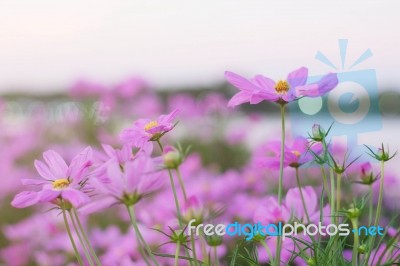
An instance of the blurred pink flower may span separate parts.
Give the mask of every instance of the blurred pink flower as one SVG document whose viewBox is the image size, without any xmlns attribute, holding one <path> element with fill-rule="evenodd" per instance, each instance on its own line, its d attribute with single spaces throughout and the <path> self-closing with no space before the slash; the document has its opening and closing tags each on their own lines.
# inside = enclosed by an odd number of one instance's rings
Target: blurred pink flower
<svg viewBox="0 0 400 266">
<path fill-rule="evenodd" d="M 146 119 L 140 119 L 134 122 L 133 126 L 122 131 L 120 138 L 124 143 L 131 144 L 137 147 L 142 147 L 149 141 L 156 141 L 160 139 L 164 134 L 172 130 L 174 126 L 173 122 L 180 110 L 176 109 L 167 115 L 161 115 L 158 119 L 154 120 Z"/>
<path fill-rule="evenodd" d="M 23 179 L 22 182 L 25 185 L 37 185 L 42 186 L 40 192 L 30 191 L 25 191 L 20 193 L 15 196 L 11 204 L 17 208 L 22 208 L 30 206 L 40 202 L 54 202 L 57 198 L 65 200 L 77 207 L 89 201 L 89 197 L 82 191 L 83 186 L 87 179 L 87 174 L 88 168 L 91 164 L 92 149 L 89 146 L 73 158 L 70 165 L 68 166 L 60 155 L 54 151 L 50 150 L 43 153 L 43 157 L 46 163 L 36 160 L 35 163 L 35 167 L 39 174 L 44 180 L 34 179 Z"/>
<path fill-rule="evenodd" d="M 80 210 L 87 213 L 94 212 L 118 203 L 123 203 L 127 205 L 133 205 L 143 198 L 159 190 L 163 184 L 163 178 L 160 178 L 161 172 L 157 170 L 152 158 L 142 155 L 131 161 L 127 161 L 123 165 L 116 161 L 111 162 L 108 164 L 106 176 L 103 179 L 93 178 L 90 183 L 101 193 L 99 200 L 95 200 L 80 209 Z"/>
<path fill-rule="evenodd" d="M 291 144 L 285 145 L 284 160 L 284 167 L 298 167 L 312 160 L 314 156 L 307 150 L 309 149 L 308 142 L 306 138 L 302 137 L 296 137 Z M 253 159 L 256 165 L 273 169 L 279 169 L 280 165 L 280 151 L 281 141 L 271 141 L 266 144 L 262 146 L 254 153 L 254 157 Z M 319 144 L 315 144 L 309 148 L 317 154 L 322 150 L 322 146 Z"/>
<path fill-rule="evenodd" d="M 283 204 L 279 206 L 277 199 L 274 197 L 270 197 L 265 201 L 262 204 L 255 212 L 253 221 L 257 223 L 260 222 L 264 224 L 282 222 L 287 223 L 291 222 L 289 218 L 294 218 L 307 223 L 306 215 L 300 196 L 300 192 L 298 188 L 293 188 L 288 190 Z M 306 185 L 302 190 L 307 209 L 311 222 L 318 223 L 320 216 L 318 200 L 316 193 L 312 187 Z M 323 208 L 323 224 L 329 224 L 329 217 L 330 214 L 328 205 Z"/>
<path fill-rule="evenodd" d="M 132 98 L 134 97 L 144 89 L 147 87 L 147 84 L 144 79 L 143 79 L 139 77 L 132 77 L 116 85 L 113 91 L 122 99 Z"/>
<path fill-rule="evenodd" d="M 229 82 L 240 90 L 240 92 L 234 95 L 228 103 L 229 108 L 248 102 L 251 104 L 257 104 L 265 100 L 280 103 L 287 103 L 296 100 L 301 96 L 316 97 L 321 96 L 333 89 L 338 83 L 337 75 L 333 73 L 330 73 L 321 78 L 317 83 L 306 84 L 308 77 L 308 68 L 302 67 L 289 73 L 286 79 L 275 82 L 267 77 L 260 75 L 256 75 L 253 79 L 249 80 L 232 72 L 226 71 L 225 73 L 225 77 Z"/>
</svg>

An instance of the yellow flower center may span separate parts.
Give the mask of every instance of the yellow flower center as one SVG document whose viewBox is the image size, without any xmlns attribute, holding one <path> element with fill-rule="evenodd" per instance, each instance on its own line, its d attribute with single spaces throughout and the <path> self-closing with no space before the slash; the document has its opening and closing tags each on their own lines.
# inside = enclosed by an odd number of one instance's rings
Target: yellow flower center
<svg viewBox="0 0 400 266">
<path fill-rule="evenodd" d="M 294 151 L 290 151 L 297 157 L 300 157 L 301 153 L 299 151 L 295 150 L 292 150 Z"/>
<path fill-rule="evenodd" d="M 151 121 L 145 125 L 144 130 L 147 131 L 157 126 L 158 126 L 158 122 L 156 121 Z"/>
<path fill-rule="evenodd" d="M 57 190 L 61 190 L 69 186 L 70 182 L 66 179 L 58 179 L 54 181 L 53 180 L 52 187 L 53 185 L 53 189 Z"/>
<path fill-rule="evenodd" d="M 275 85 L 275 89 L 277 93 L 283 95 L 281 94 L 286 94 L 290 88 L 290 87 L 287 81 L 283 80 L 279 80 Z"/>
</svg>

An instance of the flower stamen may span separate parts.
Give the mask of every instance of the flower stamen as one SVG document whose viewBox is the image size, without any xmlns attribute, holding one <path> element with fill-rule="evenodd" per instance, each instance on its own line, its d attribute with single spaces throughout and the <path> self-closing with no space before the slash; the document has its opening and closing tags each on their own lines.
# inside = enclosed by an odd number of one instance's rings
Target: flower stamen
<svg viewBox="0 0 400 266">
<path fill-rule="evenodd" d="M 292 155 L 293 153 L 296 157 L 300 157 L 301 153 L 299 151 L 295 150 L 294 150 L 290 152 L 292 152 Z"/>
<path fill-rule="evenodd" d="M 156 121 L 151 121 L 145 125 L 144 130 L 147 131 L 148 131 L 157 126 L 158 126 L 158 122 Z"/>
<path fill-rule="evenodd" d="M 57 190 L 61 190 L 69 186 L 70 182 L 66 179 L 58 179 L 54 181 L 53 180 L 52 187 L 53 185 L 53 189 Z"/>
<path fill-rule="evenodd" d="M 275 85 L 275 89 L 277 93 L 283 95 L 287 93 L 289 91 L 290 87 L 287 81 L 283 80 L 279 80 Z"/>
</svg>

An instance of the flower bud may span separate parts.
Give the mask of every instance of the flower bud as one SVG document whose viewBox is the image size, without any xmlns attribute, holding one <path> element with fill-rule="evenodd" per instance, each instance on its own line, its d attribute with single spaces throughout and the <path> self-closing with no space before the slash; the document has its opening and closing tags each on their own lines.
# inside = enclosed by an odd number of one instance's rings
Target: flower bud
<svg viewBox="0 0 400 266">
<path fill-rule="evenodd" d="M 317 264 L 314 258 L 309 258 L 307 261 L 307 266 L 317 266 Z"/>
<path fill-rule="evenodd" d="M 170 235 L 170 240 L 175 243 L 180 243 L 180 244 L 188 242 L 188 237 L 183 230 L 177 229 L 179 230 L 174 230 L 171 236 Z"/>
<path fill-rule="evenodd" d="M 165 150 L 163 157 L 164 166 L 169 169 L 175 169 L 178 167 L 179 167 L 183 160 L 183 157 L 180 151 L 172 147 L 167 147 Z"/>
<path fill-rule="evenodd" d="M 357 219 L 361 214 L 361 210 L 355 207 L 353 207 L 347 210 L 347 217 L 350 219 Z"/>
<path fill-rule="evenodd" d="M 323 128 L 318 124 L 314 124 L 312 128 L 312 138 L 314 141 L 321 142 L 326 136 L 326 132 L 324 128 Z"/>
<path fill-rule="evenodd" d="M 364 244 L 363 244 L 359 246 L 358 249 L 358 253 L 361 254 L 365 254 L 367 251 L 367 246 Z"/>
<path fill-rule="evenodd" d="M 364 184 L 369 185 L 376 181 L 376 179 L 374 176 L 374 175 L 371 164 L 368 162 L 361 165 L 361 182 Z"/>
<path fill-rule="evenodd" d="M 266 235 L 262 234 L 261 234 L 258 232 L 256 232 L 253 237 L 253 240 L 257 242 L 265 241 L 266 237 Z"/>
<path fill-rule="evenodd" d="M 214 233 L 215 234 L 208 236 L 209 235 L 205 235 L 205 239 L 208 245 L 213 247 L 218 246 L 222 244 L 222 236 L 218 235 Z"/>
</svg>

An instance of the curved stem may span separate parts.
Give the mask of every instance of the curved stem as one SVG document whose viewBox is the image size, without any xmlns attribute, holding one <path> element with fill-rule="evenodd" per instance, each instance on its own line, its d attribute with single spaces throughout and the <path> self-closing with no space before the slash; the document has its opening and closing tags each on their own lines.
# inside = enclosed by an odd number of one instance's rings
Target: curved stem
<svg viewBox="0 0 400 266">
<path fill-rule="evenodd" d="M 62 207 L 62 212 L 65 225 L 69 238 L 74 250 L 75 254 L 76 257 L 80 266 L 83 266 L 83 262 L 81 257 L 78 251 L 74 240 L 72 236 L 71 232 L 67 219 L 67 218 L 64 207 L 63 209 Z"/>
<path fill-rule="evenodd" d="M 310 223 L 310 218 L 308 213 L 306 204 L 304 198 L 303 192 L 302 191 L 302 187 L 300 181 L 299 175 L 299 171 L 298 167 L 295 168 L 296 174 L 296 179 L 300 194 L 304 210 L 305 214 L 306 214 L 307 222 Z"/>
<path fill-rule="evenodd" d="M 78 224 L 78 226 L 82 234 L 84 240 L 86 244 L 89 249 L 92 256 L 96 262 L 97 265 L 102 265 L 93 248 L 85 232 L 81 223 L 76 209 L 74 208 L 72 208 L 72 211 L 75 216 L 75 218 Z"/>
<path fill-rule="evenodd" d="M 266 240 L 261 240 L 263 241 L 260 241 L 266 251 L 267 254 L 270 259 L 271 265 L 274 265 L 274 260 L 271 252 L 268 246 L 265 241 Z"/>
<path fill-rule="evenodd" d="M 179 241 L 178 241 L 177 243 L 175 255 L 175 259 L 174 266 L 178 266 L 179 260 L 180 243 Z"/>
<path fill-rule="evenodd" d="M 84 250 L 85 255 L 88 262 L 91 266 L 93 266 L 94 265 L 91 257 L 89 253 L 88 249 L 85 244 L 81 235 L 80 231 L 79 231 L 77 226 L 73 215 L 71 211 L 68 211 L 69 214 L 72 222 L 72 224 L 80 242 Z"/>
<path fill-rule="evenodd" d="M 185 202 L 187 202 L 187 195 L 184 183 L 182 178 L 181 175 L 181 174 L 178 166 L 175 170 L 176 170 L 176 172 L 180 186 L 181 187 Z"/>
<path fill-rule="evenodd" d="M 138 228 L 135 214 L 134 210 L 134 206 L 128 206 L 128 205 L 126 206 L 131 220 L 132 225 L 136 234 L 142 243 L 150 258 L 155 264 L 155 265 L 159 266 L 159 264 L 155 258 L 150 248 L 147 244 L 142 235 L 140 232 L 139 228 Z M 141 244 L 139 243 L 138 243 L 139 245 Z"/>
</svg>

